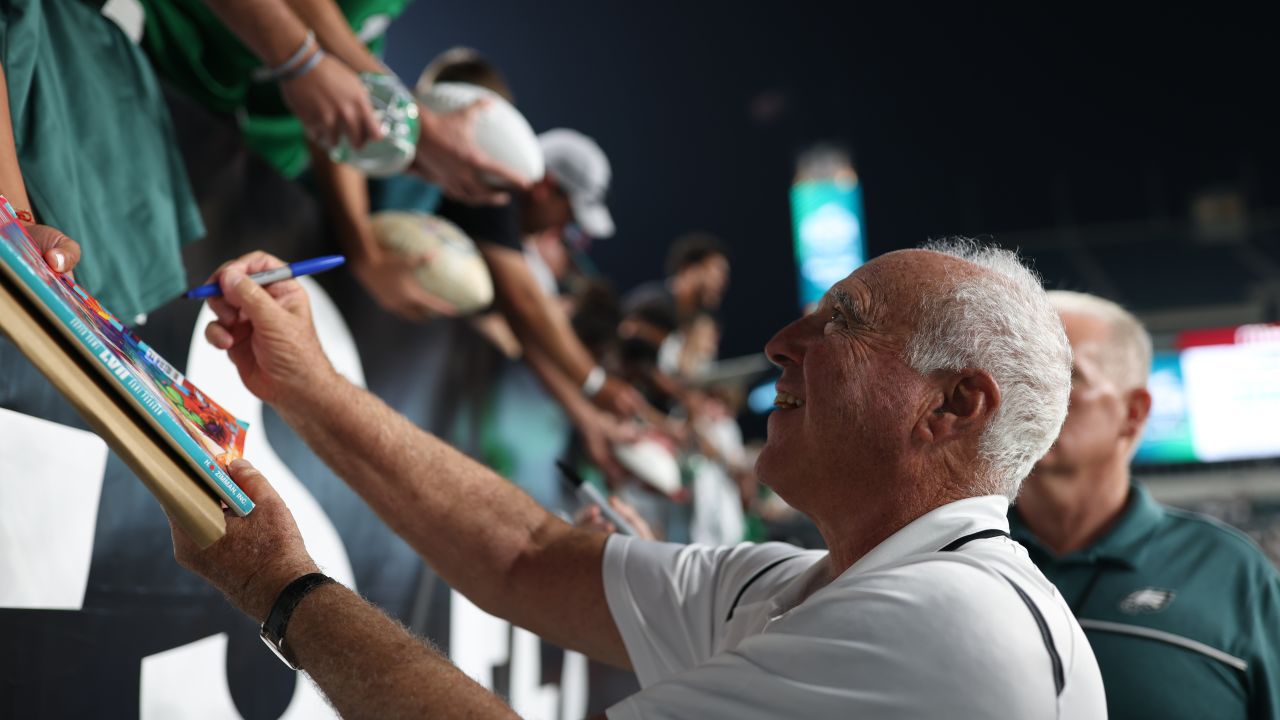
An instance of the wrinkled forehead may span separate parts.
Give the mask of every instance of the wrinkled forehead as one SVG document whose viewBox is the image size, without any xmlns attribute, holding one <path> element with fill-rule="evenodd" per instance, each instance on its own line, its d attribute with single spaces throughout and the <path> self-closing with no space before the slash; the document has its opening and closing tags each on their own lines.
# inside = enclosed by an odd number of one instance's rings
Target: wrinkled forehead
<svg viewBox="0 0 1280 720">
<path fill-rule="evenodd" d="M 960 281 L 982 272 L 981 268 L 964 260 L 933 251 L 912 249 L 892 252 L 875 258 L 860 267 L 833 287 L 830 294 L 834 300 L 847 295 L 867 317 L 878 321 L 885 329 L 915 326 L 923 299 L 943 293 Z"/>
</svg>

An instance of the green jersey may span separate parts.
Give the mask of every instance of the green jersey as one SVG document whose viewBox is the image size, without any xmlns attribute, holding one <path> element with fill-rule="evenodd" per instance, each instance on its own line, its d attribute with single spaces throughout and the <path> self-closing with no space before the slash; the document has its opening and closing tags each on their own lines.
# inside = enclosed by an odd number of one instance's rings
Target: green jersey
<svg viewBox="0 0 1280 720">
<path fill-rule="evenodd" d="M 6 77 L 15 145 L 24 183 L 38 221 L 57 228 L 82 245 L 82 258 L 74 273 L 81 284 L 115 314 L 127 321 L 177 296 L 187 286 L 180 246 L 201 236 L 204 231 L 162 93 L 148 61 L 115 24 L 88 3 L 71 0 L 52 2 L 20 0 L 4 4 L 0 16 L 0 57 Z"/>
<path fill-rule="evenodd" d="M 1116 526 L 1091 547 L 1059 558 L 1041 546 L 1014 508 L 1010 512 L 1011 532 L 1070 605 L 1090 640 L 1103 676 L 1110 717 L 1126 719 L 1280 718 L 1280 576 L 1258 547 L 1243 534 L 1207 516 L 1162 506 L 1140 484 L 1133 484 L 1125 511 Z"/>
<path fill-rule="evenodd" d="M 236 115 L 247 145 L 288 177 L 295 177 L 308 167 L 309 155 L 303 126 L 287 109 L 275 82 L 254 82 L 251 74 L 263 64 L 218 18 L 208 7 L 205 0 L 140 0 L 147 14 L 142 43 L 161 75 L 199 103 L 218 113 Z M 411 0 L 337 0 L 337 4 L 360 40 L 376 55 L 380 54 L 385 41 L 385 31 L 391 20 L 402 13 Z"/>
</svg>

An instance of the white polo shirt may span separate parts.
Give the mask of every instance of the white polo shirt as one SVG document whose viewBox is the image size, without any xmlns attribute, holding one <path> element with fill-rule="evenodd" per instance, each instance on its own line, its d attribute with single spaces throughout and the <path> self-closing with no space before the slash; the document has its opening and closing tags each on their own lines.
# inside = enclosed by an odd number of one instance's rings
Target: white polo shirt
<svg viewBox="0 0 1280 720">
<path fill-rule="evenodd" d="M 986 529 L 1008 530 L 1005 498 L 992 496 L 965 499 L 933 510 L 890 536 L 829 584 L 821 586 L 826 554 L 777 543 L 726 547 L 682 546 L 614 535 L 605 547 L 604 580 L 608 602 L 643 690 L 608 710 L 611 720 L 647 718 L 994 718 L 1096 720 L 1107 717 L 1101 677 L 1087 639 L 1059 594 L 1031 562 L 1022 546 L 1005 537 L 974 540 L 953 553 L 939 550 L 960 537 Z M 1051 656 L 1036 619 L 1008 581 L 1012 580 L 1040 610 L 1061 660 L 1065 685 L 1057 694 Z"/>
</svg>

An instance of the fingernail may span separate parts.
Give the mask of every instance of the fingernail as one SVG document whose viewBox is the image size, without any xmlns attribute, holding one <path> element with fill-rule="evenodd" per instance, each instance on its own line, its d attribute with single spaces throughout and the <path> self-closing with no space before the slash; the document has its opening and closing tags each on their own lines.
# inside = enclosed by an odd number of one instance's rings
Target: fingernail
<svg viewBox="0 0 1280 720">
<path fill-rule="evenodd" d="M 54 270 L 60 273 L 64 271 L 66 264 L 65 254 L 60 251 L 54 250 L 50 253 L 53 259 L 53 266 Z"/>
<path fill-rule="evenodd" d="M 252 469 L 252 464 L 242 458 L 236 458 L 230 465 L 231 471 L 239 472 Z"/>
</svg>

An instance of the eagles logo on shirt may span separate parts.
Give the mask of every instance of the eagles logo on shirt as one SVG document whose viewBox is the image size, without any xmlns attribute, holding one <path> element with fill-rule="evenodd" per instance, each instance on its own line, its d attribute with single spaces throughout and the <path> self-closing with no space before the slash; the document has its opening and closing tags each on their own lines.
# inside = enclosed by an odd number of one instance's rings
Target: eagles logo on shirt
<svg viewBox="0 0 1280 720">
<path fill-rule="evenodd" d="M 1121 611 L 1131 614 L 1152 613 L 1162 611 L 1172 602 L 1175 596 L 1175 591 L 1149 587 L 1132 592 L 1122 600 L 1119 606 Z"/>
</svg>

